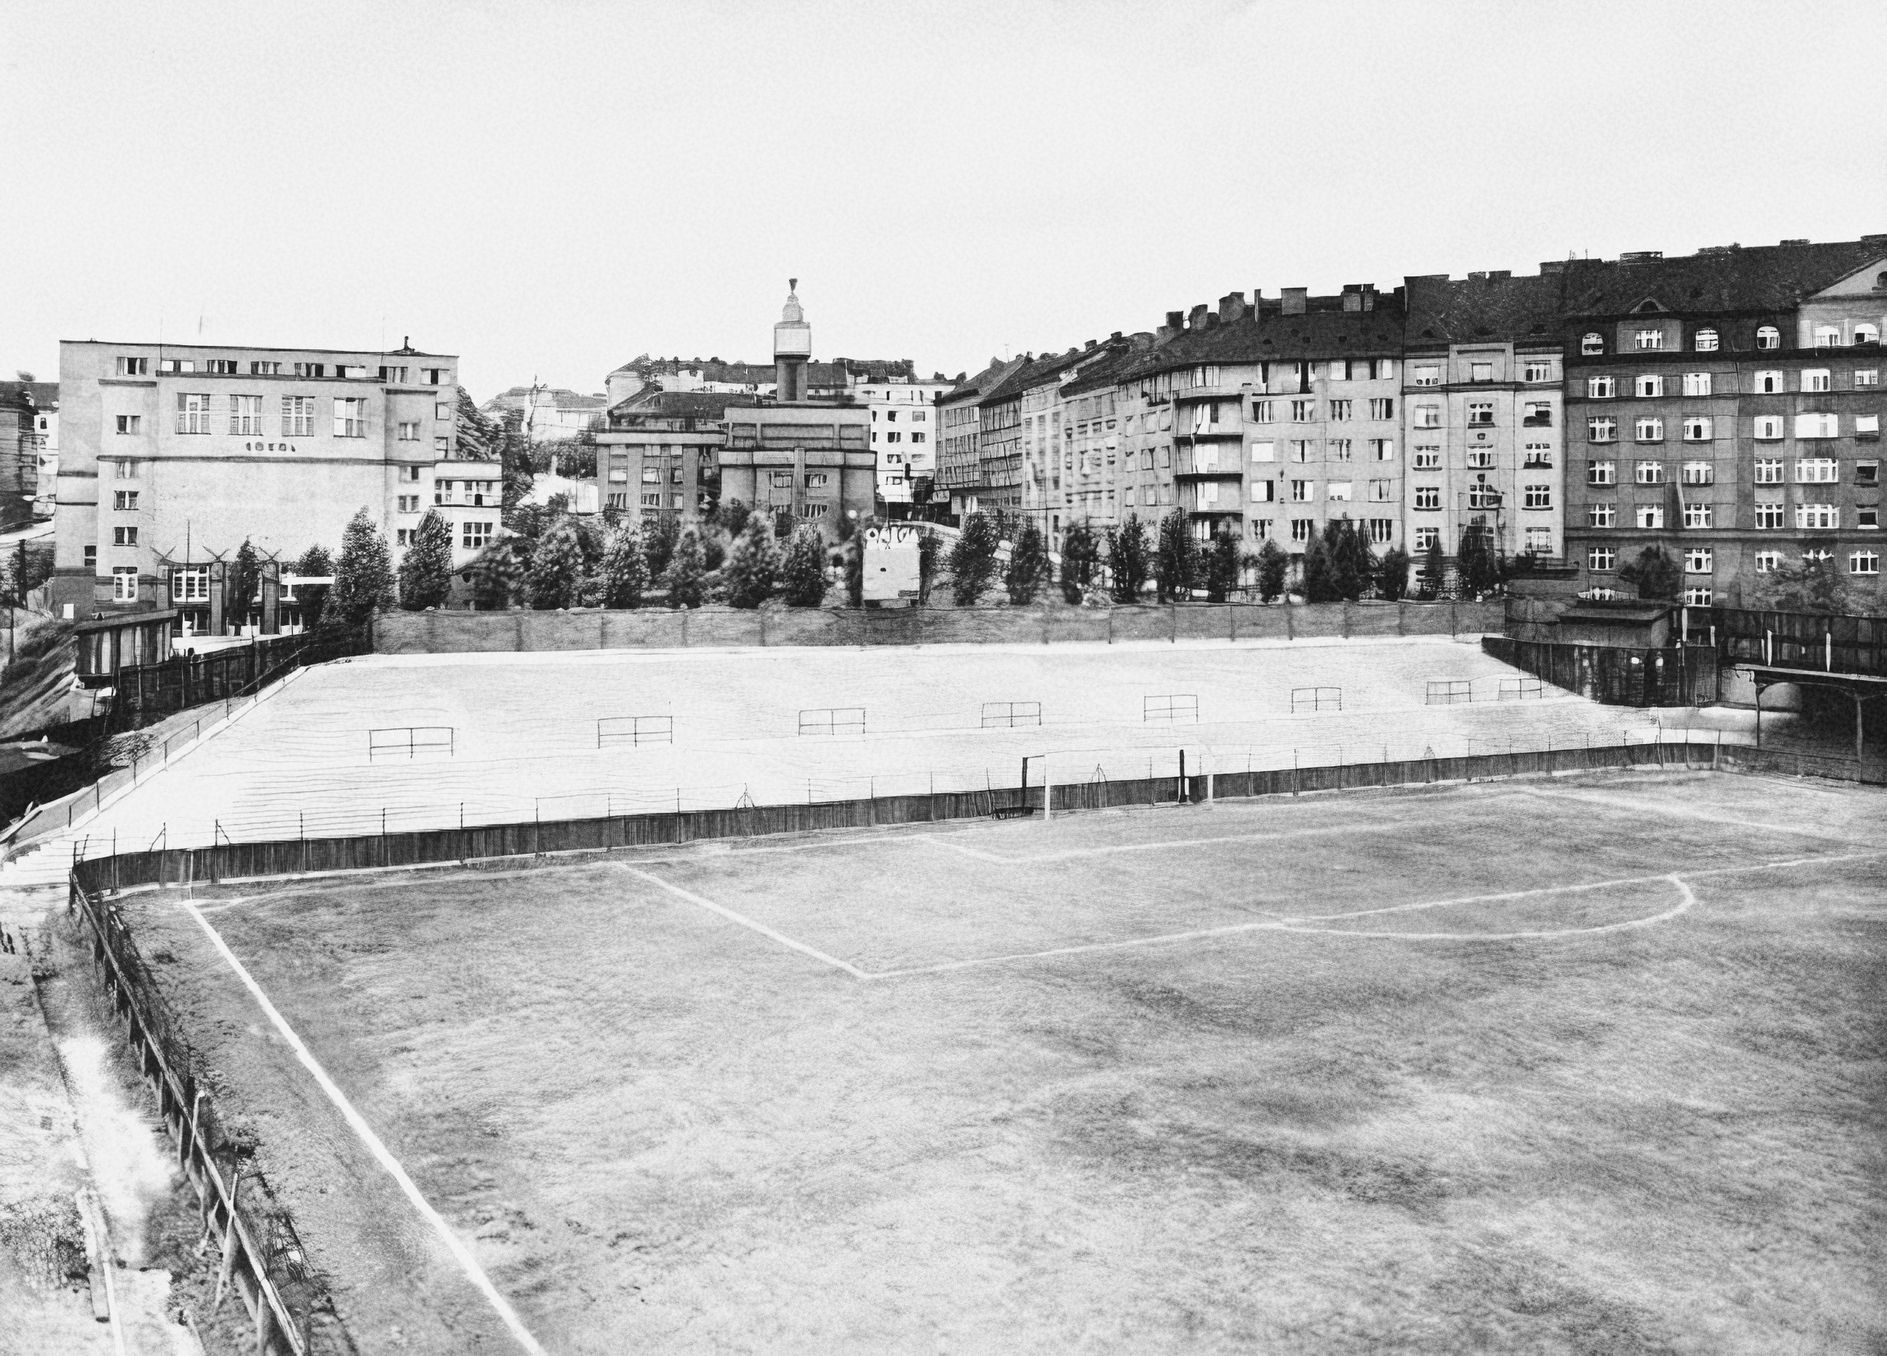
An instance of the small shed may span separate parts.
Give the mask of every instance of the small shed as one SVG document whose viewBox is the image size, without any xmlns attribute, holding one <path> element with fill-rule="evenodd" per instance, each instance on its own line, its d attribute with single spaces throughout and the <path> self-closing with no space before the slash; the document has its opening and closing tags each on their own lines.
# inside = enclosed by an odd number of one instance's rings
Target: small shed
<svg viewBox="0 0 1887 1356">
<path fill-rule="evenodd" d="M 1670 646 L 1674 633 L 1673 616 L 1677 608 L 1676 603 L 1647 600 L 1589 600 L 1581 600 L 1559 615 L 1554 642 L 1636 649 L 1661 649 Z"/>
<path fill-rule="evenodd" d="M 173 609 L 124 613 L 79 623 L 75 628 L 77 677 L 82 686 L 94 688 L 114 685 L 120 669 L 129 666 L 155 664 L 171 657 L 171 631 L 180 611 Z"/>
</svg>

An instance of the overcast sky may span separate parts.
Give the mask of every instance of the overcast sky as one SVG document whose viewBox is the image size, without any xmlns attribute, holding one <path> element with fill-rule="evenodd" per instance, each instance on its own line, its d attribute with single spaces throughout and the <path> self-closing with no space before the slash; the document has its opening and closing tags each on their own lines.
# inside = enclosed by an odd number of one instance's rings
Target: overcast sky
<svg viewBox="0 0 1887 1356">
<path fill-rule="evenodd" d="M 462 379 L 477 397 L 532 378 L 595 392 L 607 371 L 642 352 L 766 361 L 788 275 L 799 276 L 817 356 L 908 358 L 951 375 L 1005 352 L 1038 351 L 1159 324 L 1164 312 L 1240 290 L 1398 283 L 1404 274 L 1535 268 L 1543 258 L 1887 232 L 1887 123 L 1873 112 L 1886 27 L 1879 2 L 1626 4 L 916 3 L 520 4 L 497 1 L 240 5 L 0 1 L 0 117 L 12 163 L 0 238 L 14 267 L 0 307 L 0 367 L 55 375 L 60 338 L 373 348 L 401 344 L 462 355 Z"/>
</svg>

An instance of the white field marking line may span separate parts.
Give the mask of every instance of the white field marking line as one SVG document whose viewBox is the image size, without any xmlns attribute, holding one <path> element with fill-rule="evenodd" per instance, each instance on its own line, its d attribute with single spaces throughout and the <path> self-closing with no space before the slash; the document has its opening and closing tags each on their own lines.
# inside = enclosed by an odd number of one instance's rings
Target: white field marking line
<svg viewBox="0 0 1887 1356">
<path fill-rule="evenodd" d="M 686 901 L 723 917 L 789 948 L 862 980 L 872 978 L 871 974 L 742 914 L 636 867 L 621 864 L 622 870 Z"/>
<path fill-rule="evenodd" d="M 1002 855 L 956 843 L 937 835 L 916 835 L 916 839 L 982 860 L 1003 865 L 1041 864 L 1108 854 L 1187 848 L 1220 843 L 1260 842 L 1271 843 L 1307 837 L 1344 833 L 1388 832 L 1407 826 L 1403 820 L 1375 823 L 1338 825 L 1265 833 L 1232 835 L 1067 849 L 1048 853 L 1021 855 Z"/>
<path fill-rule="evenodd" d="M 1701 820 L 1711 824 L 1820 839 L 1850 845 L 1855 841 L 1851 838 L 1815 829 L 1727 818 L 1704 811 L 1640 800 L 1631 797 L 1529 788 L 1517 788 L 1519 793 L 1547 799 L 1574 801 L 1658 814 L 1680 819 Z"/>
<path fill-rule="evenodd" d="M 301 1040 L 206 917 L 190 902 L 181 906 L 195 919 L 277 1030 L 372 1155 L 393 1178 L 421 1216 L 431 1224 L 474 1286 L 483 1294 L 522 1349 L 534 1356 L 549 1356 L 506 1299 L 498 1291 L 468 1248 L 434 1207 Z"/>
<path fill-rule="evenodd" d="M 1681 876 L 1671 875 L 1644 879 L 1669 881 L 1680 891 L 1680 902 L 1672 908 L 1650 916 L 1584 928 L 1493 933 L 1408 933 L 1377 931 L 1364 932 L 1335 928 L 1311 928 L 1279 924 L 1277 930 L 1294 933 L 1369 939 L 1385 939 L 1403 941 L 1492 941 L 1557 938 L 1594 935 L 1647 926 L 1667 921 L 1685 912 L 1697 902 L 1694 893 Z M 1451 901 L 1464 904 L 1474 901 Z"/>
</svg>

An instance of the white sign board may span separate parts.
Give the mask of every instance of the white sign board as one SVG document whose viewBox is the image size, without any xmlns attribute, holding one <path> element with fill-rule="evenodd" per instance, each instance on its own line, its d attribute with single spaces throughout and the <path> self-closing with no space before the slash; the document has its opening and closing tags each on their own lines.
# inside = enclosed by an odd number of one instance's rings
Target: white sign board
<svg viewBox="0 0 1887 1356">
<path fill-rule="evenodd" d="M 919 543 L 923 530 L 919 525 L 906 523 L 890 523 L 864 528 L 862 595 L 863 602 L 882 602 L 915 601 L 919 595 Z"/>
</svg>

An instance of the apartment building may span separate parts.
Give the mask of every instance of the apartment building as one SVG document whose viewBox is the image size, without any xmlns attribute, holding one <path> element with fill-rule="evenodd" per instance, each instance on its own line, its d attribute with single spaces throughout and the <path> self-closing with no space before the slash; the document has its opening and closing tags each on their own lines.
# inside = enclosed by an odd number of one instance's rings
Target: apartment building
<svg viewBox="0 0 1887 1356">
<path fill-rule="evenodd" d="M 757 404 L 753 397 L 701 392 L 671 392 L 650 388 L 610 410 L 606 428 L 597 432 L 597 476 L 602 506 L 634 522 L 658 514 L 676 514 L 684 524 L 696 524 L 719 503 L 722 491 L 720 456 L 726 441 L 724 422 L 732 408 Z M 750 505 L 756 502 L 750 495 L 735 495 Z"/>
<path fill-rule="evenodd" d="M 935 401 L 955 384 L 939 374 L 929 379 L 918 378 L 910 371 L 873 363 L 846 390 L 851 400 L 869 410 L 871 425 L 871 441 L 876 460 L 877 497 L 890 517 L 907 516 L 915 502 L 929 503 L 936 476 L 939 440 Z"/>
<path fill-rule="evenodd" d="M 57 473 L 59 389 L 57 382 L 40 382 L 23 373 L 20 380 L 0 381 L 0 467 L 0 525 L 16 526 L 25 519 L 45 520 L 53 516 Z"/>
<path fill-rule="evenodd" d="M 1148 360 L 1155 338 L 1147 331 L 1124 337 L 1116 331 L 1098 354 L 1058 388 L 1051 416 L 1060 418 L 1060 438 L 1047 446 L 1047 480 L 1045 494 L 1050 540 L 1058 549 L 1067 528 L 1082 521 L 1098 531 L 1118 525 L 1122 514 L 1120 482 L 1122 467 L 1130 460 L 1122 430 L 1139 424 L 1138 388 L 1122 382 Z"/>
<path fill-rule="evenodd" d="M 457 357 L 405 349 L 393 352 L 64 341 L 61 345 L 61 441 L 52 597 L 67 616 L 178 606 L 186 628 L 210 628 L 222 610 L 211 606 L 211 581 L 246 539 L 265 557 L 286 562 L 316 544 L 338 550 L 346 522 L 363 506 L 396 543 L 431 504 L 437 464 L 455 457 Z"/>
<path fill-rule="evenodd" d="M 1651 544 L 1669 551 L 1682 565 L 1688 602 L 1739 601 L 1758 575 L 1813 557 L 1867 583 L 1880 577 L 1881 555 L 1881 329 L 1887 322 L 1887 234 L 1848 242 L 1717 248 L 1670 260 L 1650 251 L 1607 262 L 1568 261 L 1562 302 L 1569 454 L 1567 541 L 1585 589 L 1600 596 L 1629 589 L 1618 573 Z"/>
<path fill-rule="evenodd" d="M 983 448 L 984 430 L 983 402 L 1029 361 L 1025 356 L 1007 360 L 994 358 L 986 368 L 971 377 L 960 376 L 954 386 L 937 399 L 937 420 L 941 436 L 935 491 L 948 495 L 950 513 L 960 516 L 997 507 L 985 480 Z"/>
<path fill-rule="evenodd" d="M 532 443 L 573 439 L 601 422 L 609 403 L 602 394 L 584 395 L 568 389 L 534 385 L 508 388 L 481 406 L 481 412 L 500 419 L 515 412 L 525 433 Z"/>
<path fill-rule="evenodd" d="M 1470 534 L 1503 557 L 1525 554 L 1555 559 L 1564 547 L 1563 344 L 1559 321 L 1561 266 L 1548 264 L 1540 274 L 1517 277 L 1506 271 L 1470 274 L 1459 281 L 1440 275 L 1408 277 L 1404 290 L 1407 303 L 1403 432 L 1407 471 L 1402 508 L 1406 549 L 1419 555 L 1436 543 L 1451 557 Z"/>
</svg>

